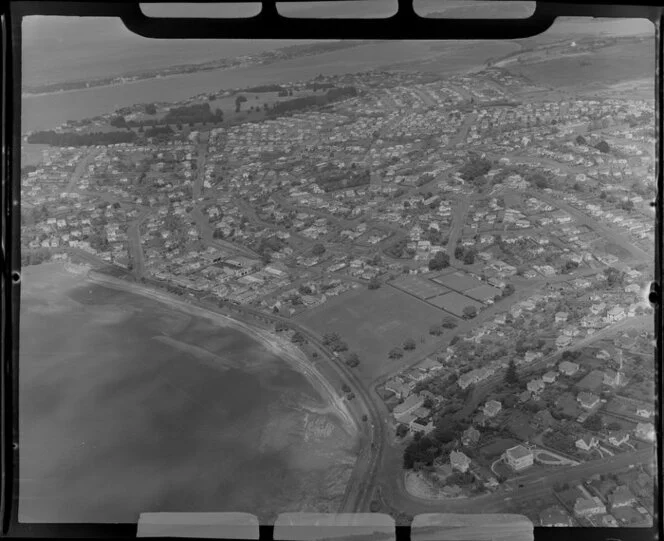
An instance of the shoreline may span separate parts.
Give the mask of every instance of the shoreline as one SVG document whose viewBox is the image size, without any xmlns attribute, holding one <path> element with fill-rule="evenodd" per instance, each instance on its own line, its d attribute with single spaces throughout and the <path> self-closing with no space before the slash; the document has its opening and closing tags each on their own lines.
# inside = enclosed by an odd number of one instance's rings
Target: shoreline
<svg viewBox="0 0 664 541">
<path fill-rule="evenodd" d="M 239 331 L 255 339 L 269 351 L 278 356 L 286 363 L 304 376 L 328 403 L 324 406 L 341 421 L 345 431 L 354 438 L 358 438 L 360 434 L 359 428 L 343 399 L 319 370 L 315 368 L 300 349 L 288 342 L 264 329 L 257 328 L 245 322 L 189 303 L 173 297 L 168 294 L 137 284 L 127 282 L 90 270 L 85 277 L 87 281 L 103 286 L 130 292 L 152 299 L 192 315 L 205 318 L 225 327 L 229 327 Z"/>
</svg>

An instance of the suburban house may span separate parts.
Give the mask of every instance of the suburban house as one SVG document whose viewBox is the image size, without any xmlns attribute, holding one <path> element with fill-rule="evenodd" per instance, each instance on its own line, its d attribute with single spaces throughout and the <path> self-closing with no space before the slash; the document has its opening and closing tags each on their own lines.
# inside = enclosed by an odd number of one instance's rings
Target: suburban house
<svg viewBox="0 0 664 541">
<path fill-rule="evenodd" d="M 567 376 L 571 376 L 575 374 L 579 369 L 579 365 L 576 363 L 568 361 L 562 361 L 558 366 L 558 370 L 562 373 Z"/>
<path fill-rule="evenodd" d="M 567 527 L 572 526 L 572 519 L 561 507 L 555 506 L 546 509 L 540 513 L 540 522 L 542 527 Z"/>
<path fill-rule="evenodd" d="M 558 348 L 562 348 L 567 346 L 572 342 L 572 338 L 569 336 L 565 335 L 561 335 L 556 338 L 555 343 Z"/>
<path fill-rule="evenodd" d="M 654 414 L 653 409 L 649 407 L 638 407 L 636 410 L 636 415 L 641 416 L 639 417 L 649 418 Z"/>
<path fill-rule="evenodd" d="M 566 312 L 557 312 L 555 315 L 555 323 L 557 324 L 566 322 L 568 318 L 568 313 Z"/>
<path fill-rule="evenodd" d="M 471 459 L 462 452 L 452 451 L 450 454 L 450 461 L 452 468 L 461 472 L 467 472 L 471 462 Z"/>
<path fill-rule="evenodd" d="M 598 446 L 598 439 L 594 436 L 587 435 L 578 439 L 575 443 L 576 447 L 581 450 L 588 451 Z"/>
<path fill-rule="evenodd" d="M 599 402 L 600 398 L 595 394 L 584 391 L 577 394 L 577 400 L 582 407 L 586 409 L 591 409 L 596 406 Z"/>
<path fill-rule="evenodd" d="M 416 432 L 421 432 L 426 435 L 434 430 L 434 426 L 431 420 L 425 421 L 420 418 L 416 418 L 409 423 L 409 427 L 411 431 Z"/>
<path fill-rule="evenodd" d="M 424 399 L 418 395 L 410 395 L 404 402 L 396 406 L 393 411 L 393 415 L 397 420 L 401 420 L 402 417 L 411 413 L 418 408 L 423 405 Z"/>
<path fill-rule="evenodd" d="M 516 471 L 520 471 L 533 465 L 533 452 L 522 445 L 518 445 L 505 451 L 504 456 L 506 462 L 510 467 Z"/>
<path fill-rule="evenodd" d="M 609 310 L 605 318 L 606 321 L 611 323 L 619 321 L 625 318 L 626 314 L 624 308 L 620 306 L 615 306 Z"/>
<path fill-rule="evenodd" d="M 496 415 L 501 411 L 502 407 L 501 403 L 495 400 L 491 400 L 486 403 L 483 409 L 484 415 L 488 418 L 494 417 Z"/>
<path fill-rule="evenodd" d="M 411 393 L 413 385 L 411 385 L 405 382 L 400 378 L 394 378 L 387 381 L 385 385 L 385 389 L 392 392 L 400 399 L 404 399 L 408 397 Z"/>
<path fill-rule="evenodd" d="M 548 371 L 542 376 L 542 380 L 543 382 L 548 384 L 553 383 L 556 381 L 558 374 L 554 371 Z"/>
<path fill-rule="evenodd" d="M 624 381 L 624 376 L 622 372 L 616 371 L 611 369 L 607 369 L 604 373 L 604 384 L 609 386 L 616 387 L 622 385 Z"/>
<path fill-rule="evenodd" d="M 629 506 L 636 502 L 636 498 L 635 497 L 630 490 L 626 485 L 620 485 L 609 495 L 608 499 L 612 509 Z"/>
<path fill-rule="evenodd" d="M 640 439 L 652 442 L 655 441 L 656 435 L 655 429 L 653 423 L 638 423 L 635 429 L 635 436 Z"/>
<path fill-rule="evenodd" d="M 615 446 L 619 446 L 625 443 L 629 440 L 629 435 L 626 431 L 622 430 L 618 430 L 610 433 L 608 437 L 608 441 L 611 445 Z"/>
<path fill-rule="evenodd" d="M 538 393 L 542 391 L 545 387 L 543 380 L 538 378 L 539 379 L 534 379 L 528 382 L 526 387 L 528 391 L 534 393 Z"/>
<path fill-rule="evenodd" d="M 480 436 L 480 432 L 476 429 L 471 426 L 463 432 L 461 440 L 464 446 L 471 446 L 479 442 Z"/>
<path fill-rule="evenodd" d="M 606 508 L 602 501 L 599 497 L 595 496 L 591 498 L 578 498 L 574 505 L 574 512 L 576 516 L 585 517 L 606 513 Z"/>
<path fill-rule="evenodd" d="M 532 393 L 527 390 L 523 390 L 518 396 L 519 402 L 526 402 L 532 398 Z"/>
</svg>

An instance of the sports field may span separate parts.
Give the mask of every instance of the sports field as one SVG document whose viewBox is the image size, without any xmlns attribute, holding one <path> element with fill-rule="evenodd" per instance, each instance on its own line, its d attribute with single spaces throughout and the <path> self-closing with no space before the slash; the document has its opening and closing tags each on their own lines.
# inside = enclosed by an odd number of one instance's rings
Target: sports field
<svg viewBox="0 0 664 541">
<path fill-rule="evenodd" d="M 450 289 L 460 292 L 464 292 L 467 290 L 481 286 L 482 282 L 460 271 L 458 271 L 451 274 L 435 277 L 434 281 Z"/>
<path fill-rule="evenodd" d="M 492 299 L 497 295 L 501 295 L 501 290 L 497 288 L 487 285 L 482 285 L 475 288 L 470 289 L 465 291 L 464 294 L 469 297 L 475 300 L 484 302 L 488 300 Z"/>
<path fill-rule="evenodd" d="M 467 306 L 474 306 L 478 311 L 483 307 L 482 303 L 469 298 L 454 291 L 448 293 L 428 300 L 432 304 L 458 317 L 463 317 L 463 309 Z"/>
<path fill-rule="evenodd" d="M 449 289 L 428 279 L 417 276 L 407 276 L 403 277 L 399 277 L 390 284 L 421 299 L 428 299 L 449 292 Z"/>
<path fill-rule="evenodd" d="M 356 370 L 363 379 L 369 380 L 396 369 L 421 355 L 420 348 L 438 339 L 428 334 L 429 327 L 442 321 L 444 314 L 440 310 L 397 289 L 386 285 L 376 290 L 360 289 L 353 290 L 309 311 L 297 316 L 296 320 L 322 335 L 329 332 L 337 332 L 348 345 L 350 351 L 358 353 L 361 363 Z M 402 345 L 407 338 L 415 340 L 417 347 L 413 352 L 404 352 L 404 357 L 400 359 L 389 359 L 388 354 L 392 348 Z"/>
</svg>

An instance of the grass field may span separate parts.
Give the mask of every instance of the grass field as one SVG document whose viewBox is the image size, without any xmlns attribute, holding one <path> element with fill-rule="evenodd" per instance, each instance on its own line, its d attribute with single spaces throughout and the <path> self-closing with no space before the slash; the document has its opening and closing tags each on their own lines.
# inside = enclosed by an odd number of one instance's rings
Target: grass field
<svg viewBox="0 0 664 541">
<path fill-rule="evenodd" d="M 383 373 L 394 370 L 418 357 L 422 337 L 427 345 L 437 339 L 427 333 L 430 326 L 442 321 L 444 314 L 439 310 L 392 287 L 384 286 L 378 290 L 359 289 L 349 292 L 297 317 L 298 322 L 303 324 L 321 334 L 336 331 L 349 346 L 349 350 L 358 353 L 362 362 L 357 369 L 359 374 L 363 379 L 370 380 Z M 402 359 L 388 359 L 388 354 L 391 349 L 402 344 L 408 338 L 413 338 L 418 345 L 414 351 L 406 352 Z"/>
<path fill-rule="evenodd" d="M 508 449 L 513 447 L 521 443 L 513 439 L 507 438 L 499 438 L 491 443 L 480 448 L 480 454 L 486 458 L 499 457 L 502 453 Z"/>
<path fill-rule="evenodd" d="M 458 317 L 463 317 L 463 309 L 468 306 L 474 306 L 478 311 L 483 307 L 482 303 L 478 302 L 456 292 L 453 291 L 429 300 L 432 304 Z"/>
<path fill-rule="evenodd" d="M 405 277 L 401 277 L 391 282 L 394 286 L 421 299 L 427 299 L 444 294 L 450 291 L 449 289 L 430 280 L 416 276 L 407 276 Z"/>
<path fill-rule="evenodd" d="M 455 272 L 451 274 L 436 277 L 434 281 L 450 289 L 461 292 L 477 287 L 482 286 L 481 282 L 462 272 Z"/>
</svg>

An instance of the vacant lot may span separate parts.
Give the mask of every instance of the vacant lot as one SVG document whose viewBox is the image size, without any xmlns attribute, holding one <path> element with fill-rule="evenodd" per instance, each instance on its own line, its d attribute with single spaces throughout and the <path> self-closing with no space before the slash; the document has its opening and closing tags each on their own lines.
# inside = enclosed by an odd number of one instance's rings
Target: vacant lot
<svg viewBox="0 0 664 541">
<path fill-rule="evenodd" d="M 508 449 L 520 444 L 521 443 L 513 439 L 507 438 L 499 438 L 487 445 L 480 447 L 480 454 L 487 459 L 499 457 L 502 453 Z"/>
<path fill-rule="evenodd" d="M 428 345 L 436 339 L 427 333 L 431 325 L 442 322 L 444 315 L 441 311 L 392 287 L 384 286 L 378 290 L 359 289 L 351 291 L 297 317 L 298 321 L 322 335 L 329 332 L 337 332 L 349 346 L 349 351 L 357 352 L 361 360 L 361 364 L 357 369 L 363 379 L 371 380 L 380 375 L 394 370 L 421 355 L 422 337 Z M 418 346 L 413 352 L 405 352 L 404 358 L 390 360 L 387 355 L 391 349 L 402 344 L 408 338 L 413 338 Z"/>
<path fill-rule="evenodd" d="M 464 308 L 468 306 L 474 306 L 478 311 L 483 307 L 482 303 L 471 299 L 454 291 L 452 291 L 444 295 L 439 296 L 428 300 L 434 305 L 458 317 L 462 317 Z"/>
</svg>

